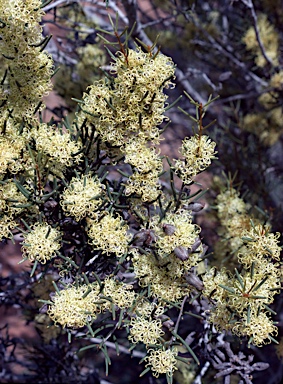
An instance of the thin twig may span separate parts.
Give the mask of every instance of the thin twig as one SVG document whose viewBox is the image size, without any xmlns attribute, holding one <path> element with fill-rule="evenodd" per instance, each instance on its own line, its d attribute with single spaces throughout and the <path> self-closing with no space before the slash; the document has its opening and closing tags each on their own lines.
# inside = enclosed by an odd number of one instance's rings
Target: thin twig
<svg viewBox="0 0 283 384">
<path fill-rule="evenodd" d="M 119 351 L 125 354 L 130 355 L 137 358 L 143 358 L 147 355 L 146 354 L 135 350 L 129 351 L 128 348 L 125 347 L 119 344 Z M 116 350 L 117 346 L 117 344 L 108 341 L 104 342 L 104 340 L 99 338 L 86 338 L 84 339 L 94 344 L 100 344 L 102 343 L 109 348 Z M 80 337 L 85 336 L 85 334 L 81 332 L 77 333 L 73 333 L 77 336 L 75 337 Z"/>
<path fill-rule="evenodd" d="M 44 7 L 43 10 L 45 12 L 47 12 L 57 7 L 65 4 L 68 5 L 72 3 L 77 3 L 80 1 L 78 0 L 58 0 L 53 3 L 51 3 Z"/>
<path fill-rule="evenodd" d="M 179 325 L 183 314 L 184 308 L 186 302 L 188 297 L 186 296 L 185 296 L 182 302 L 180 310 L 177 321 L 176 322 L 174 329 L 174 332 L 177 333 L 178 331 Z"/>
<path fill-rule="evenodd" d="M 252 0 L 241 0 L 244 5 L 250 10 L 252 16 L 254 29 L 255 30 L 256 38 L 260 48 L 262 54 L 265 59 L 269 64 L 271 66 L 273 66 L 273 64 L 271 60 L 267 55 L 263 44 L 262 41 L 259 31 L 257 17 Z"/>
<path fill-rule="evenodd" d="M 268 84 L 267 82 L 249 70 L 248 69 L 244 63 L 237 59 L 233 53 L 231 52 L 233 52 L 232 48 L 226 45 L 225 48 L 213 37 L 209 34 L 207 34 L 205 30 L 202 26 L 201 23 L 198 22 L 196 17 L 194 17 L 190 14 L 191 15 L 187 18 L 192 21 L 197 28 L 204 33 L 207 38 L 207 39 L 211 46 L 215 48 L 215 49 L 226 57 L 238 67 L 240 68 L 247 73 L 247 75 L 258 83 L 262 86 L 267 86 Z M 199 44 L 204 46 L 208 44 L 203 41 L 199 41 Z"/>
</svg>

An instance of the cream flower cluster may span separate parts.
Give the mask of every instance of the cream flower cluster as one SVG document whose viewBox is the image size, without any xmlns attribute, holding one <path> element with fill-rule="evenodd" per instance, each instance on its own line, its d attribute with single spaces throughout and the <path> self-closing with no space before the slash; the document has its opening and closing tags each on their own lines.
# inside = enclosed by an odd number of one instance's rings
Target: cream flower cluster
<svg viewBox="0 0 283 384">
<path fill-rule="evenodd" d="M 2 92 L 2 96 L 6 102 L 6 106 L 12 108 L 14 115 L 30 117 L 34 114 L 35 109 L 42 100 L 42 97 L 47 94 L 52 87 L 50 79 L 53 71 L 53 62 L 50 56 L 44 52 L 42 52 L 40 43 L 43 41 L 42 28 L 39 24 L 43 15 L 41 8 L 42 4 L 41 0 L 11 0 L 11 1 L 0 1 L 1 27 L 1 34 L 0 49 L 7 63 L 8 75 L 8 88 Z M 38 108 L 42 109 L 43 105 Z"/>
<path fill-rule="evenodd" d="M 175 370 L 177 370 L 176 364 L 177 364 L 176 356 L 178 355 L 178 352 L 176 348 L 168 349 L 163 349 L 151 349 L 148 351 L 148 355 L 146 358 L 147 362 L 146 366 L 150 366 L 150 367 L 153 372 L 153 377 L 157 377 L 161 374 L 166 374 L 170 377 L 172 376 Z"/>
<path fill-rule="evenodd" d="M 19 135 L 16 140 L 9 137 L 0 136 L 0 177 L 1 179 L 7 170 L 13 174 L 15 174 L 23 169 L 22 158 L 22 152 L 25 147 L 24 141 Z"/>
<path fill-rule="evenodd" d="M 165 311 L 165 308 L 159 304 L 155 302 L 151 302 L 144 299 L 142 299 L 137 302 L 133 311 L 137 316 L 142 317 L 148 320 L 148 319 L 152 318 L 152 314 L 154 313 L 154 316 L 157 318 L 162 315 Z"/>
<path fill-rule="evenodd" d="M 27 169 L 29 165 L 28 157 L 26 149 L 26 138 L 18 133 L 21 128 L 21 124 L 15 121 L 11 116 L 9 112 L 3 107 L 2 107 L 0 119 L 0 179 L 1 181 L 4 177 L 7 171 L 13 174 L 15 174 L 20 171 Z"/>
<path fill-rule="evenodd" d="M 111 278 L 106 278 L 103 283 L 103 290 L 101 293 L 101 288 L 98 283 L 78 285 L 70 285 L 58 292 L 55 292 L 52 298 L 52 305 L 49 305 L 48 314 L 55 324 L 59 324 L 64 327 L 77 328 L 83 327 L 92 320 L 95 320 L 100 313 L 111 310 L 111 303 L 121 308 L 126 308 L 131 306 L 136 296 L 132 286 L 115 281 Z"/>
<path fill-rule="evenodd" d="M 99 313 L 103 310 L 103 306 L 96 303 L 100 300 L 99 296 L 100 286 L 96 283 L 78 286 L 74 285 L 71 285 L 59 292 L 61 293 L 55 292 L 52 298 L 53 304 L 48 307 L 48 314 L 55 324 L 59 324 L 64 327 L 80 328 L 86 325 L 88 321 L 96 318 Z"/>
<path fill-rule="evenodd" d="M 280 233 L 270 233 L 270 227 L 259 224 L 255 226 L 250 226 L 250 229 L 243 230 L 242 237 L 245 243 L 245 247 L 242 248 L 238 255 L 239 261 L 246 266 L 250 266 L 254 262 L 256 263 L 260 260 L 266 259 L 266 258 L 275 260 L 280 261 L 281 248 L 279 245 L 279 241 Z"/>
<path fill-rule="evenodd" d="M 185 279 L 185 275 L 198 263 L 200 252 L 203 252 L 201 243 L 197 249 L 192 249 L 197 239 L 200 229 L 197 225 L 193 224 L 191 214 L 188 210 L 180 210 L 174 213 L 168 212 L 165 217 L 161 221 L 159 216 L 154 216 L 150 219 L 147 231 L 150 231 L 152 238 L 151 244 L 144 244 L 148 254 L 141 254 L 138 248 L 133 247 L 130 251 L 132 255 L 132 260 L 135 274 L 141 287 L 146 287 L 150 285 L 150 291 L 152 296 L 162 300 L 177 302 L 190 292 L 192 288 L 188 284 Z M 140 234 L 140 241 L 142 241 L 143 231 Z M 139 239 L 138 233 L 133 240 Z"/>
<path fill-rule="evenodd" d="M 242 234 L 244 230 L 250 228 L 250 218 L 248 214 L 248 205 L 239 196 L 239 192 L 232 188 L 227 189 L 229 190 L 224 190 L 217 195 L 216 200 L 217 214 L 222 227 L 219 230 L 219 234 L 224 236 L 215 249 L 217 257 L 224 259 L 229 253 L 236 254 L 243 247 Z"/>
<path fill-rule="evenodd" d="M 261 106 L 260 110 L 255 113 L 250 113 L 244 116 L 241 125 L 243 129 L 253 133 L 259 137 L 263 144 L 270 146 L 276 143 L 282 132 L 282 123 L 283 115 L 280 100 L 280 92 L 282 92 L 283 86 L 283 71 L 279 71 L 270 77 L 269 85 L 273 89 L 260 95 L 258 99 Z"/>
<path fill-rule="evenodd" d="M 162 321 L 158 318 L 164 314 L 165 308 L 156 302 L 151 302 L 144 299 L 137 298 L 134 308 L 132 308 L 133 312 L 129 326 L 130 328 L 128 336 L 129 341 L 135 344 L 142 342 L 146 348 L 153 345 L 159 345 L 164 332 L 162 329 Z"/>
<path fill-rule="evenodd" d="M 12 236 L 12 232 L 11 231 L 15 228 L 17 224 L 13 219 L 11 216 L 6 215 L 2 216 L 1 214 L 0 219 L 0 239 L 7 238 Z"/>
<path fill-rule="evenodd" d="M 159 179 L 158 178 L 158 174 L 155 172 L 144 173 L 134 172 L 128 179 L 126 183 L 125 194 L 127 196 L 133 195 L 137 195 L 144 202 L 151 202 L 156 200 L 160 194 L 160 187 L 158 183 Z"/>
<path fill-rule="evenodd" d="M 95 126 L 96 133 L 102 138 L 103 148 L 111 158 L 113 150 L 117 148 L 125 158 L 125 162 L 130 164 L 133 169 L 133 174 L 127 179 L 125 191 L 126 195 L 137 195 L 144 202 L 150 202 L 156 200 L 160 193 L 160 189 L 158 177 L 162 169 L 162 163 L 153 146 L 160 142 L 159 125 L 164 121 L 165 103 L 167 97 L 163 92 L 164 88 L 172 87 L 173 83 L 169 80 L 174 77 L 174 65 L 170 57 L 160 54 L 153 56 L 152 51 L 145 53 L 138 46 L 136 50 L 128 49 L 126 53 L 118 52 L 116 60 L 111 64 L 113 78 L 94 82 L 88 89 L 88 94 L 84 94 L 82 109 L 77 115 L 79 124 L 86 124 L 90 130 Z"/>
<path fill-rule="evenodd" d="M 60 203 L 64 211 L 67 216 L 74 216 L 77 221 L 78 221 L 85 217 L 96 217 L 98 208 L 102 203 L 103 191 L 103 187 L 97 178 L 90 175 L 85 175 L 72 178 L 70 184 L 64 191 L 61 196 L 61 201 Z"/>
<path fill-rule="evenodd" d="M 217 203 L 218 216 L 220 219 L 222 224 L 224 225 L 228 225 L 231 218 L 231 216 L 242 214 L 246 213 L 246 205 L 244 201 L 239 197 L 239 192 L 232 188 L 231 188 L 227 190 L 222 192 L 223 193 L 218 194 L 216 199 Z"/>
<path fill-rule="evenodd" d="M 233 253 L 238 257 L 239 262 L 247 267 L 251 266 L 252 262 L 258 262 L 267 256 L 279 261 L 281 249 L 279 246 L 279 233 L 275 234 L 271 233 L 269 228 L 266 224 L 265 226 L 259 223 L 253 224 L 250 217 L 247 212 L 248 210 L 248 205 L 239 197 L 239 193 L 234 188 L 229 188 L 229 189 L 220 193 L 216 199 L 218 214 L 222 227 L 220 234 L 224 233 L 224 242 L 226 246 L 226 251 Z"/>
<path fill-rule="evenodd" d="M 109 256 L 114 253 L 119 257 L 126 253 L 128 248 L 128 245 L 131 239 L 131 235 L 127 234 L 128 226 L 119 215 L 115 217 L 110 214 L 106 213 L 104 216 L 96 220 L 89 220 L 88 224 L 89 226 L 88 233 L 89 239 L 90 237 L 89 243 L 98 249 L 102 250 L 102 254 L 103 253 Z"/>
<path fill-rule="evenodd" d="M 128 338 L 131 342 L 135 344 L 141 342 L 146 345 L 156 345 L 160 343 L 159 339 L 164 333 L 162 330 L 162 324 L 160 319 L 155 320 L 151 319 L 148 320 L 143 317 L 132 317 L 130 324 L 131 328 L 130 329 L 130 335 Z"/>
<path fill-rule="evenodd" d="M 151 221 L 150 226 L 154 231 L 155 235 L 157 236 L 156 245 L 158 254 L 162 258 L 167 256 L 173 252 L 176 248 L 181 246 L 188 249 L 192 247 L 201 229 L 196 225 L 192 223 L 192 217 L 189 211 L 184 210 L 176 213 L 168 213 L 164 219 L 159 223 L 161 217 L 157 216 L 153 217 Z M 166 226 L 172 229 L 170 233 L 166 232 Z"/>
<path fill-rule="evenodd" d="M 270 316 L 269 305 L 273 303 L 274 296 L 280 292 L 281 285 L 280 280 L 281 275 L 278 261 L 280 260 L 279 234 L 270 233 L 268 226 L 260 224 L 255 225 L 248 216 L 245 203 L 234 189 L 231 188 L 217 196 L 218 215 L 225 231 L 223 235 L 227 237 L 227 232 L 230 238 L 227 244 L 238 259 L 238 263 L 242 264 L 244 268 L 240 274 L 237 270 L 235 275 L 222 268 L 218 273 L 214 267 L 203 276 L 203 295 L 214 302 L 211 310 L 210 319 L 218 331 L 228 330 L 238 335 L 249 337 L 249 342 L 259 346 L 268 343 L 277 331 Z M 263 321 L 259 325 L 257 321 Z"/>
<path fill-rule="evenodd" d="M 112 65 L 112 73 L 117 76 L 111 82 L 102 80 L 95 83 L 88 88 L 89 92 L 83 97 L 84 105 L 83 110 L 87 112 L 78 114 L 79 121 L 83 121 L 86 118 L 88 122 L 94 123 L 97 131 L 100 134 L 103 141 L 107 141 L 112 146 L 122 146 L 130 139 L 134 136 L 143 141 L 159 141 L 159 132 L 157 127 L 163 121 L 164 105 L 167 96 L 162 92 L 163 88 L 173 85 L 169 80 L 174 74 L 174 66 L 171 59 L 165 56 L 160 54 L 153 58 L 151 52 L 147 53 L 143 53 L 139 47 L 136 51 L 129 49 L 126 58 L 120 51 L 116 60 Z"/>
<path fill-rule="evenodd" d="M 134 269 L 135 274 L 141 287 L 146 287 L 150 285 L 150 291 L 152 296 L 157 298 L 162 301 L 162 299 L 172 302 L 178 302 L 185 296 L 189 294 L 191 290 L 183 276 L 184 272 L 184 266 L 179 266 L 182 271 L 182 276 L 178 278 L 174 273 L 175 269 L 173 264 L 177 261 L 175 257 L 171 259 L 165 258 L 160 262 L 151 254 L 144 255 L 139 253 L 136 249 L 131 250 Z"/>
<path fill-rule="evenodd" d="M 226 291 L 222 289 L 219 289 L 220 284 L 227 286 L 228 286 L 230 277 L 228 272 L 227 272 L 225 268 L 223 268 L 219 271 L 217 272 L 216 267 L 211 267 L 202 277 L 204 288 L 202 292 L 205 297 L 208 297 L 212 299 L 216 299 L 217 298 L 219 302 L 221 302 L 225 303 L 226 295 Z"/>
<path fill-rule="evenodd" d="M 118 281 L 116 281 L 112 278 L 106 278 L 104 281 L 103 295 L 111 298 L 112 303 L 120 308 L 128 308 L 132 305 L 134 300 L 136 299 L 136 295 L 133 289 L 133 286 L 122 283 Z"/>
<path fill-rule="evenodd" d="M 27 204 L 28 200 L 27 199 L 23 194 L 19 192 L 17 187 L 13 180 L 5 180 L 5 184 L 1 184 L 0 187 L 0 211 L 12 216 L 13 216 L 23 211 L 23 208 L 19 207 L 22 205 Z"/>
<path fill-rule="evenodd" d="M 275 294 L 279 293 L 280 289 L 280 280 L 277 272 L 266 279 L 266 275 L 259 265 L 254 268 L 252 278 L 250 270 L 234 276 L 227 272 L 223 269 L 217 273 L 214 269 L 210 270 L 203 278 L 203 282 L 204 286 L 203 295 L 208 298 L 214 300 L 214 304 L 210 314 L 210 320 L 219 332 L 230 330 L 239 336 L 248 336 L 253 344 L 259 346 L 271 342 L 270 336 L 277 332 L 276 328 L 269 316 L 265 313 L 267 305 L 273 302 Z M 258 324 L 259 319 L 265 320 L 263 324 Z M 266 333 L 266 329 L 271 330 L 270 334 Z"/>
<path fill-rule="evenodd" d="M 211 140 L 208 136 L 204 135 L 197 134 L 189 138 L 185 138 L 182 143 L 182 148 L 181 146 L 180 152 L 184 159 L 179 159 L 175 161 L 174 167 L 178 175 L 184 183 L 189 184 L 193 181 L 194 176 L 206 169 L 210 165 L 212 160 L 215 159 L 216 152 L 215 149 L 216 143 Z"/>
<path fill-rule="evenodd" d="M 77 154 L 81 149 L 81 144 L 78 142 L 72 141 L 69 133 L 58 129 L 54 126 L 49 126 L 44 123 L 39 125 L 38 129 L 33 130 L 32 137 L 35 141 L 37 150 L 51 157 L 55 163 L 59 163 L 62 166 L 70 166 L 76 164 L 80 161 L 82 156 Z"/>
<path fill-rule="evenodd" d="M 130 195 L 137 194 L 143 202 L 156 200 L 160 192 L 159 179 L 159 175 L 162 171 L 162 161 L 161 159 L 153 147 L 148 147 L 145 141 L 143 142 L 135 140 L 131 140 L 128 144 L 126 144 L 124 149 L 125 157 L 125 163 L 129 163 L 133 167 L 134 171 L 127 181 L 126 185 L 125 194 Z"/>
<path fill-rule="evenodd" d="M 273 25 L 269 22 L 265 14 L 260 14 L 258 18 L 258 24 L 259 34 L 265 50 L 268 57 L 273 63 L 275 66 L 278 62 L 279 52 L 279 35 L 275 30 Z M 255 60 L 257 66 L 262 67 L 266 65 L 266 61 L 261 52 L 256 36 L 255 30 L 252 25 L 247 31 L 243 37 L 243 41 L 246 45 L 246 48 L 254 53 L 256 57 Z"/>
<path fill-rule="evenodd" d="M 161 172 L 163 168 L 162 165 L 162 161 L 158 155 L 155 151 L 153 147 L 146 147 L 146 143 L 144 143 L 134 140 L 133 140 L 126 144 L 124 149 L 125 155 L 125 162 L 130 164 L 140 172 L 145 173 L 151 172 L 154 170 L 157 174 Z"/>
<path fill-rule="evenodd" d="M 16 223 L 15 219 L 17 215 L 21 213 L 24 209 L 20 206 L 27 204 L 27 199 L 18 190 L 15 183 L 11 180 L 6 180 L 4 184 L 0 184 L 0 239 L 11 236 L 11 231 L 16 227 Z"/>
<path fill-rule="evenodd" d="M 266 344 L 271 342 L 269 335 L 275 336 L 279 333 L 277 328 L 270 319 L 264 312 L 260 312 L 260 313 L 252 317 L 251 317 L 250 321 L 244 319 L 243 323 L 237 323 L 233 328 L 233 333 L 240 337 L 244 335 L 249 336 L 252 340 L 252 342 L 255 346 L 260 347 Z"/>
<path fill-rule="evenodd" d="M 44 264 L 49 260 L 56 256 L 56 252 L 61 248 L 60 239 L 61 233 L 56 229 L 45 223 L 37 223 L 32 226 L 31 231 L 24 235 L 24 240 L 21 247 L 23 257 L 28 259 L 31 261 L 39 261 L 40 263 Z"/>
</svg>

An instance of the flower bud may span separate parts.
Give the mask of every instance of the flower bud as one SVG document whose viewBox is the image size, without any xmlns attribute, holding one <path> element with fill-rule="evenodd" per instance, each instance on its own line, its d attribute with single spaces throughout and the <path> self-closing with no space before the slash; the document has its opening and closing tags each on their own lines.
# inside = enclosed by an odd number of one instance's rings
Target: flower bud
<svg viewBox="0 0 283 384">
<path fill-rule="evenodd" d="M 138 246 L 148 245 L 147 246 L 153 244 L 151 243 L 156 241 L 156 237 L 154 232 L 155 231 L 151 230 L 142 229 L 134 235 L 133 241 L 133 245 Z"/>
<path fill-rule="evenodd" d="M 164 322 L 163 323 L 162 325 L 169 330 L 173 330 L 174 326 L 174 322 L 170 319 Z"/>
<path fill-rule="evenodd" d="M 43 304 L 43 305 L 44 306 L 40 307 L 39 312 L 41 314 L 46 314 L 48 310 L 48 305 L 47 304 Z"/>
<path fill-rule="evenodd" d="M 188 253 L 190 254 L 195 252 L 200 246 L 201 245 L 201 241 L 200 238 L 196 238 L 195 242 L 192 246 L 192 247 L 188 249 Z"/>
<path fill-rule="evenodd" d="M 195 212 L 199 212 L 204 208 L 204 204 L 200 203 L 190 203 L 192 204 L 188 204 L 186 207 L 186 209 L 191 210 L 191 211 L 197 213 Z"/>
<path fill-rule="evenodd" d="M 204 286 L 201 280 L 193 273 L 188 273 L 185 278 L 187 282 L 198 290 L 203 290 Z"/>
<path fill-rule="evenodd" d="M 162 228 L 166 235 L 171 235 L 176 231 L 176 227 L 174 225 L 168 224 L 163 224 Z"/>
<path fill-rule="evenodd" d="M 174 323 L 173 320 L 171 320 L 168 316 L 164 315 L 162 315 L 158 317 L 162 322 L 162 326 L 163 326 L 168 329 L 170 330 L 171 328 L 171 331 L 174 327 Z"/>
<path fill-rule="evenodd" d="M 183 261 L 187 260 L 189 256 L 187 248 L 182 246 L 178 246 L 180 247 L 176 247 L 174 250 L 175 255 L 182 261 Z"/>
</svg>

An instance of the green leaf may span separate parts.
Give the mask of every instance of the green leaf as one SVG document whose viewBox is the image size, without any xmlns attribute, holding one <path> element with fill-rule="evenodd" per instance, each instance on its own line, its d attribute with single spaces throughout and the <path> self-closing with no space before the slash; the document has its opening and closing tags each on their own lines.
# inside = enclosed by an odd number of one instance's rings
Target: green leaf
<svg viewBox="0 0 283 384">
<path fill-rule="evenodd" d="M 172 330 L 172 335 L 176 337 L 176 338 L 182 342 L 182 343 L 187 349 L 197 364 L 200 365 L 200 363 L 197 357 L 193 351 L 183 338 L 173 331 Z"/>
</svg>

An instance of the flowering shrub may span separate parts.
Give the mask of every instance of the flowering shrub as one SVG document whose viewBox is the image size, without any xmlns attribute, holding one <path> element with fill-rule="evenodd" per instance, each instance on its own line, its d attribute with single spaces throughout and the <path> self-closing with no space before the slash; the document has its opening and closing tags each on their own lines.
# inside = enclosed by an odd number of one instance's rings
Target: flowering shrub
<svg viewBox="0 0 283 384">
<path fill-rule="evenodd" d="M 79 354 L 97 346 L 105 360 L 107 375 L 111 361 L 109 348 L 128 350 L 135 356 L 140 356 L 145 364 L 141 377 L 150 372 L 156 379 L 162 374 L 170 384 L 176 371 L 185 372 L 183 364 L 197 376 L 197 366 L 203 365 L 201 348 L 212 353 L 212 339 L 234 335 L 257 347 L 276 341 L 278 330 L 272 318 L 276 314 L 271 307 L 281 288 L 279 233 L 273 233 L 267 222 L 249 213 L 249 208 L 231 182 L 227 188 L 220 188 L 214 206 L 219 223 L 218 234 L 223 246 L 215 250 L 216 268 L 209 256 L 195 217 L 204 206 L 197 201 L 202 195 L 202 188 L 192 192 L 191 188 L 197 186 L 196 176 L 210 166 L 219 156 L 216 142 L 203 132 L 212 124 L 204 125 L 207 109 L 214 100 L 210 97 L 206 103 L 185 94 L 196 114 L 185 112 L 194 122 L 194 133 L 182 140 L 179 159 L 173 159 L 161 154 L 160 146 L 163 131 L 170 121 L 166 113 L 171 107 L 167 94 L 174 89 L 178 71 L 172 59 L 158 50 L 154 44 L 148 45 L 139 40 L 133 46 L 130 32 L 120 30 L 110 17 L 112 32 L 104 30 L 101 36 L 111 57 L 110 65 L 105 68 L 103 56 L 99 61 L 105 76 L 98 78 L 97 72 L 83 96 L 71 121 L 67 116 L 60 122 L 43 121 L 43 97 L 51 88 L 51 77 L 54 71 L 52 58 L 44 49 L 50 38 L 42 36 L 41 18 L 43 6 L 39 0 L 0 2 L 1 18 L 1 45 L 5 71 L 1 84 L 0 149 L 0 220 L 1 240 L 21 238 L 22 261 L 29 260 L 32 264 L 30 278 L 32 283 L 52 280 L 52 290 L 47 283 L 49 297 L 41 297 L 41 324 L 55 325 L 79 346 Z M 277 65 L 278 38 L 274 30 L 265 17 L 259 17 L 259 34 L 267 28 L 268 36 L 262 41 L 272 65 Z M 256 66 L 264 67 L 266 60 L 253 30 L 248 29 L 243 39 L 247 49 L 254 53 Z M 274 89 L 260 97 L 259 101 L 268 108 L 273 108 L 272 100 L 279 95 L 282 77 L 279 72 L 269 79 Z M 198 327 L 203 335 L 199 341 L 192 336 Z M 90 68 L 91 62 L 85 59 L 78 67 Z M 88 46 L 77 53 L 93 52 Z M 231 263 L 224 263 L 228 253 Z M 50 339 L 60 336 L 54 331 Z M 230 359 L 235 357 L 227 347 Z M 253 369 L 266 369 L 263 364 Z M 242 121 L 248 125 L 247 114 Z M 274 45 L 269 45 L 268 35 Z M 241 376 L 241 367 L 236 372 Z"/>
</svg>

